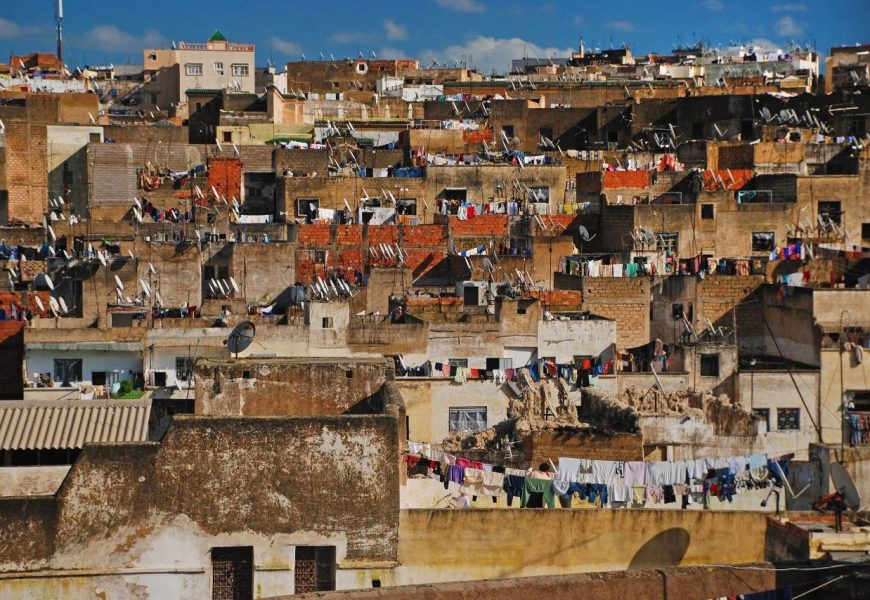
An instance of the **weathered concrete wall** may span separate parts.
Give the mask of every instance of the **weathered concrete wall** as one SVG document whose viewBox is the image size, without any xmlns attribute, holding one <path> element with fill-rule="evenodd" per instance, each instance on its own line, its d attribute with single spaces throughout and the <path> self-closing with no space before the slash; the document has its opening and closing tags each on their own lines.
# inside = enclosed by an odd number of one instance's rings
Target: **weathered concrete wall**
<svg viewBox="0 0 870 600">
<path fill-rule="evenodd" d="M 385 360 L 358 360 L 331 361 L 307 359 L 263 359 L 223 361 L 207 360 L 197 362 L 195 396 L 197 414 L 217 416 L 305 416 L 336 415 L 351 412 L 377 413 L 383 411 L 383 400 L 379 395 L 388 375 L 392 376 L 392 364 Z"/>
<path fill-rule="evenodd" d="M 849 443 L 849 430 L 842 407 L 847 402 L 844 392 L 867 390 L 870 386 L 870 361 L 866 360 L 858 364 L 853 352 L 847 352 L 835 348 L 821 350 L 820 388 L 821 415 L 822 443 L 838 444 L 842 442 Z"/>
<path fill-rule="evenodd" d="M 619 511 L 547 510 L 482 510 L 406 510 L 401 513 L 399 556 L 401 564 L 395 571 L 395 584 L 407 584 L 560 574 L 596 571 L 669 567 L 708 563 L 733 565 L 764 560 L 767 517 L 758 513 L 731 512 L 727 513 L 623 510 Z M 475 561 L 472 557 L 486 557 L 485 561 Z"/>
<path fill-rule="evenodd" d="M 51 495 L 56 492 L 69 470 L 69 466 L 62 465 L 60 466 L 6 467 L 0 467 L 0 497 L 11 497 Z"/>
<path fill-rule="evenodd" d="M 397 378 L 396 383 L 404 398 L 409 424 L 410 440 L 424 442 L 438 442 L 449 436 L 449 409 L 463 407 L 485 407 L 487 412 L 487 426 L 491 426 L 506 419 L 509 400 L 509 393 L 505 385 L 498 385 L 491 381 L 468 381 L 464 384 L 457 384 L 450 378 L 410 379 Z"/>
<path fill-rule="evenodd" d="M 0 499 L 0 598 L 41 597 L 91 598 L 100 589 L 109 597 L 172 598 L 199 599 L 210 595 L 210 550 L 214 547 L 244 545 L 254 546 L 254 586 L 259 597 L 292 592 L 295 545 L 336 545 L 338 588 L 362 587 L 362 573 L 392 565 L 397 557 L 399 516 L 398 479 L 398 423 L 393 418 L 368 416 L 295 419 L 222 419 L 195 417 L 176 418 L 161 444 L 86 446 L 56 497 L 44 499 Z"/>
<path fill-rule="evenodd" d="M 557 363 L 564 363 L 573 362 L 574 356 L 598 356 L 607 348 L 616 342 L 618 322 L 604 319 L 595 320 L 551 321 L 538 321 L 538 344 L 540 357 L 554 357 Z"/>
<path fill-rule="evenodd" d="M 765 409 L 769 410 L 769 430 L 763 434 L 764 445 L 768 454 L 774 455 L 795 452 L 798 459 L 805 459 L 807 450 L 810 443 L 819 441 L 814 422 L 818 424 L 820 419 L 819 392 L 819 371 L 792 370 L 790 374 L 784 371 L 741 372 L 738 377 L 739 403 L 744 410 Z M 779 430 L 777 423 L 777 412 L 778 408 L 798 408 L 800 412 L 800 430 Z M 809 407 L 809 414 L 804 404 Z"/>
</svg>

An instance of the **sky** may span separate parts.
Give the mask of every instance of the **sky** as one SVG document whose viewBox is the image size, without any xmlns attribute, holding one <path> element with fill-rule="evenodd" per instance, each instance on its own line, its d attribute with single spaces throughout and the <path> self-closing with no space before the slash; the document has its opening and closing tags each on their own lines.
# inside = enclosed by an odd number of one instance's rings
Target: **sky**
<svg viewBox="0 0 870 600">
<path fill-rule="evenodd" d="M 392 0 L 309 2 L 294 0 L 207 0 L 195 4 L 155 0 L 134 4 L 120 0 L 64 0 L 64 62 L 72 68 L 86 64 L 142 64 L 144 48 L 167 47 L 172 41 L 203 42 L 218 28 L 231 41 L 256 43 L 256 64 L 261 67 L 269 61 L 278 66 L 290 60 L 319 60 L 321 54 L 339 59 L 362 54 L 388 58 L 418 58 L 423 63 L 464 61 L 485 73 L 508 70 L 511 58 L 566 56 L 577 49 L 581 36 L 588 48 L 630 46 L 635 54 L 670 51 L 677 44 L 687 45 L 702 39 L 714 46 L 726 46 L 733 42 L 784 48 L 791 41 L 813 45 L 824 58 L 831 46 L 870 42 L 870 0 L 684 0 L 623 0 L 619 1 L 565 0 L 519 2 L 515 0 L 419 0 L 415 2 Z M 7 62 L 9 54 L 55 51 L 54 0 L 0 0 L 0 62 Z"/>
</svg>

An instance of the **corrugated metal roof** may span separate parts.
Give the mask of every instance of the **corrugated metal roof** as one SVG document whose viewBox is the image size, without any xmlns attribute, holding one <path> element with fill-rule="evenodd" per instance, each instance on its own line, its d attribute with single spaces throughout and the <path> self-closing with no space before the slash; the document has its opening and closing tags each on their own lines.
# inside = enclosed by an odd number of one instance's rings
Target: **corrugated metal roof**
<svg viewBox="0 0 870 600">
<path fill-rule="evenodd" d="M 78 449 L 88 442 L 130 442 L 147 441 L 148 427 L 151 405 L 151 399 L 143 400 L 122 400 L 0 401 L 0 450 L 52 449 Z"/>
</svg>

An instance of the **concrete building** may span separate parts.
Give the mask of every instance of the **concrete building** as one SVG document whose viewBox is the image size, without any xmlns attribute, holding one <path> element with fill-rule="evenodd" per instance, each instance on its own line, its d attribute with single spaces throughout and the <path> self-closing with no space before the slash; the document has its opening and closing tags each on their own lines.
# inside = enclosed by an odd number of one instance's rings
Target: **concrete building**
<svg viewBox="0 0 870 600">
<path fill-rule="evenodd" d="M 245 92 L 255 92 L 255 48 L 254 44 L 229 42 L 217 29 L 205 43 L 195 43 L 179 42 L 175 47 L 168 49 L 145 49 L 143 55 L 145 75 L 144 98 L 146 107 L 158 106 L 166 108 L 187 102 L 187 89 L 232 89 Z"/>
</svg>

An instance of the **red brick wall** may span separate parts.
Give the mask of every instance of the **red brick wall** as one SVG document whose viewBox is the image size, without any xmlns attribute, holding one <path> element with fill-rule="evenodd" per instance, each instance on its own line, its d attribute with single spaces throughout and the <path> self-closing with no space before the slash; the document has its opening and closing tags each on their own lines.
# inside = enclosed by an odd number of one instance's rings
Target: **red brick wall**
<svg viewBox="0 0 870 600">
<path fill-rule="evenodd" d="M 208 180 L 209 186 L 217 189 L 219 193 L 228 199 L 235 198 L 241 201 L 241 185 L 242 163 L 240 159 L 236 158 L 210 158 L 208 162 Z"/>
<path fill-rule="evenodd" d="M 605 189 L 622 188 L 645 188 L 650 186 L 650 171 L 605 171 L 603 175 L 603 186 Z"/>
<path fill-rule="evenodd" d="M 725 185 L 727 190 L 738 190 L 744 187 L 753 176 L 752 169 L 731 169 L 729 174 L 727 169 L 721 169 L 715 172 Z M 714 179 L 712 173 L 708 170 L 704 170 L 704 189 L 708 191 L 716 191 L 722 189 L 718 181 Z M 732 176 L 734 181 L 732 182 Z"/>
<path fill-rule="evenodd" d="M 331 224 L 301 224 L 298 229 L 298 241 L 300 246 L 322 248 L 329 246 L 331 242 Z"/>
<path fill-rule="evenodd" d="M 502 237 L 508 235 L 508 215 L 481 215 L 467 220 L 461 220 L 456 217 L 450 217 L 449 220 L 450 231 L 453 236 L 497 236 Z"/>
<path fill-rule="evenodd" d="M 402 246 L 409 248 L 436 247 L 442 248 L 446 246 L 446 232 L 444 226 L 440 225 L 417 225 L 415 226 L 402 226 L 401 230 Z"/>
</svg>

